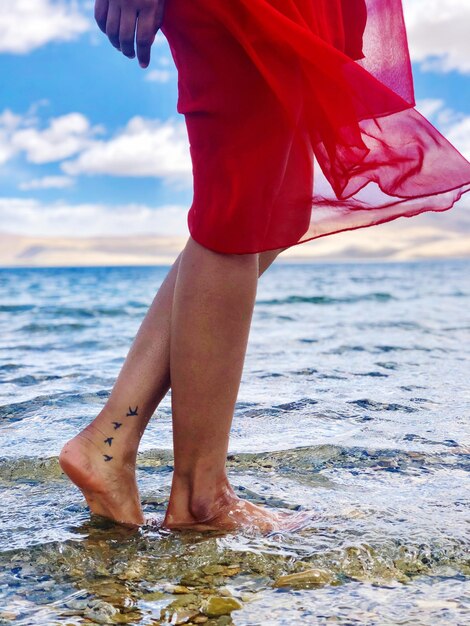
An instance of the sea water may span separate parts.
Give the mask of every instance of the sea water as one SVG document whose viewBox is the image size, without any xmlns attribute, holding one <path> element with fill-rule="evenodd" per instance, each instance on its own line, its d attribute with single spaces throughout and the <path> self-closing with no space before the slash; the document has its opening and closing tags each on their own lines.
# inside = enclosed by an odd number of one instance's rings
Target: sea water
<svg viewBox="0 0 470 626">
<path fill-rule="evenodd" d="M 258 536 L 248 533 L 174 533 L 150 527 L 135 531 L 91 518 L 81 494 L 62 474 L 56 460 L 62 444 L 93 418 L 104 404 L 143 317 L 165 275 L 168 267 L 29 269 L 0 269 L 0 490 L 0 624 L 40 625 L 100 623 L 237 625 L 462 625 L 470 623 L 469 502 L 469 415 L 470 261 L 464 260 L 398 263 L 274 264 L 260 280 L 246 361 L 232 428 L 228 464 L 230 480 L 240 496 L 273 509 L 309 512 L 312 521 L 296 532 Z M 138 477 L 145 513 L 163 515 L 168 498 L 172 473 L 170 394 L 158 408 L 144 436 L 138 461 Z M 220 617 L 207 607 L 219 601 Z"/>
</svg>

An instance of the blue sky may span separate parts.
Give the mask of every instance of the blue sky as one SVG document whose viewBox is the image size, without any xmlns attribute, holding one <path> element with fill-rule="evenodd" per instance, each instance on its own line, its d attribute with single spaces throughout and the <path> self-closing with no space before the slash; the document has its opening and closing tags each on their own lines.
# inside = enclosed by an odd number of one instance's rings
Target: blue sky
<svg viewBox="0 0 470 626">
<path fill-rule="evenodd" d="M 78 112 L 88 119 L 91 127 L 103 127 L 94 137 L 98 139 L 108 139 L 116 135 L 133 117 L 140 116 L 149 120 L 184 120 L 176 111 L 177 88 L 176 74 L 165 38 L 161 34 L 153 48 L 151 65 L 144 71 L 135 60 L 129 60 L 115 50 L 97 27 L 95 32 L 85 33 L 74 42 L 54 42 L 24 54 L 0 54 L 0 76 L 8 77 L 0 94 L 0 111 L 6 109 L 25 117 L 33 110 L 38 120 L 37 128 L 46 129 L 50 119 Z M 155 204 L 188 203 L 191 197 L 191 185 L 175 185 L 155 176 L 83 175 L 69 188 L 35 190 L 34 196 L 45 201 L 53 201 L 60 197 L 74 203 L 89 202 L 123 203 L 136 202 Z M 20 152 L 1 172 L 2 195 L 16 196 L 22 183 L 48 176 L 63 176 L 62 161 L 32 162 L 25 152 Z M 22 196 L 31 196 L 29 190 L 24 190 Z"/>
<path fill-rule="evenodd" d="M 190 205 L 192 191 L 189 156 L 182 117 L 176 111 L 177 88 L 176 73 L 165 38 L 160 32 L 153 47 L 150 66 L 143 71 L 136 59 L 129 60 L 112 47 L 93 20 L 93 1 L 17 0 L 13 3 L 0 1 L 0 231 L 31 236 L 83 236 L 131 234 L 186 235 L 186 211 Z M 466 33 L 470 26 L 470 1 L 464 0 L 404 0 L 418 107 L 469 159 L 470 153 L 470 39 Z M 432 217 L 419 223 L 432 226 Z M 452 228 L 452 218 L 445 223 Z"/>
</svg>

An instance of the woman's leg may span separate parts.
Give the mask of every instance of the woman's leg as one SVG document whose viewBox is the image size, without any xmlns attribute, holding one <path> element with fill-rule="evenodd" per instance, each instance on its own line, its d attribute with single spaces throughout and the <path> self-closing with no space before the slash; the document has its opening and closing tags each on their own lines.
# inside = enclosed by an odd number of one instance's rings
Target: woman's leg
<svg viewBox="0 0 470 626">
<path fill-rule="evenodd" d="M 106 404 L 94 420 L 64 446 L 58 458 L 62 469 L 84 494 L 91 512 L 128 524 L 142 524 L 144 520 L 135 475 L 135 470 L 138 445 L 150 418 L 170 387 L 169 356 L 171 312 L 174 286 L 181 254 L 175 262 L 159 289 L 142 323 Z"/>
<path fill-rule="evenodd" d="M 231 423 L 240 383 L 256 294 L 260 260 L 256 254 L 230 255 L 212 252 L 190 239 L 182 253 L 174 294 L 171 324 L 170 353 L 174 454 L 174 472 L 170 500 L 163 526 L 170 528 L 218 528 L 231 529 L 247 525 L 271 529 L 280 521 L 278 515 L 237 498 L 227 480 L 225 467 Z"/>
<path fill-rule="evenodd" d="M 144 319 L 106 404 L 95 419 L 86 428 L 63 447 L 59 459 L 62 469 L 83 492 L 92 513 L 99 514 L 125 523 L 140 524 L 144 522 L 135 476 L 135 467 L 138 445 L 150 418 L 170 387 L 170 325 L 174 288 L 181 254 L 166 277 Z M 259 270 L 262 274 L 282 250 L 259 253 Z"/>
</svg>

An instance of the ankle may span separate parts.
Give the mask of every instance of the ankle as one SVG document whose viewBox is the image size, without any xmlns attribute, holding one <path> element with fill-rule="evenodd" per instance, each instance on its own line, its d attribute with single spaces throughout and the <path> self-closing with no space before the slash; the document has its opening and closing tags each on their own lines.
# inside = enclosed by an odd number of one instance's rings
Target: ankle
<svg viewBox="0 0 470 626">
<path fill-rule="evenodd" d="M 212 520 L 216 517 L 231 504 L 236 497 L 230 485 L 224 485 L 214 492 L 196 493 L 191 494 L 188 506 L 189 512 L 196 522 L 207 522 Z"/>
<path fill-rule="evenodd" d="M 87 434 L 92 440 L 101 444 L 103 439 L 112 438 L 112 444 L 113 448 L 119 456 L 123 463 L 128 463 L 135 466 L 136 462 L 138 449 L 143 432 L 138 422 L 131 422 L 127 419 L 122 417 L 122 411 L 113 410 L 113 407 L 105 405 L 92 422 L 83 429 L 82 433 Z"/>
<path fill-rule="evenodd" d="M 219 473 L 208 472 L 199 474 L 194 468 L 192 472 L 182 473 L 176 470 L 173 476 L 170 499 L 168 510 L 171 516 L 179 519 L 191 517 L 192 521 L 203 522 L 213 519 L 221 510 L 229 505 L 236 497 L 224 470 Z"/>
</svg>

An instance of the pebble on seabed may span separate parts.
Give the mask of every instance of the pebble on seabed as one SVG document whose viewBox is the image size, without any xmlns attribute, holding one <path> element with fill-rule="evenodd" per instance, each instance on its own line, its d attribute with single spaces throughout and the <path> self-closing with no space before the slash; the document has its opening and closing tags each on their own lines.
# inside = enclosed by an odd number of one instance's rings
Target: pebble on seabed
<svg viewBox="0 0 470 626">
<path fill-rule="evenodd" d="M 231 612 L 242 608 L 242 604 L 236 599 L 232 597 L 209 596 L 202 608 L 203 613 L 210 617 L 217 617 L 230 614 Z"/>
<path fill-rule="evenodd" d="M 100 600 L 92 600 L 88 603 L 83 615 L 97 623 L 104 624 L 108 624 L 113 623 L 111 618 L 116 615 L 119 611 L 115 607 L 108 603 Z"/>
<path fill-rule="evenodd" d="M 180 626 L 194 620 L 199 616 L 199 609 L 183 609 L 175 612 L 171 617 L 170 623 L 175 626 Z"/>
<path fill-rule="evenodd" d="M 325 585 L 331 583 L 334 577 L 326 570 L 315 569 L 311 569 L 300 572 L 279 577 L 274 583 L 273 587 L 291 587 L 307 585 Z"/>
</svg>

